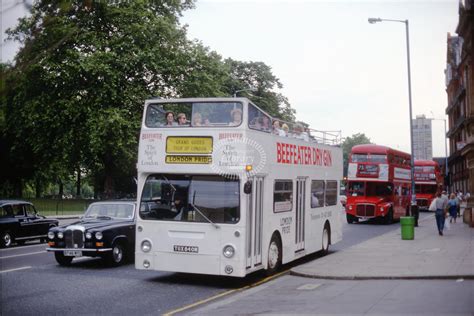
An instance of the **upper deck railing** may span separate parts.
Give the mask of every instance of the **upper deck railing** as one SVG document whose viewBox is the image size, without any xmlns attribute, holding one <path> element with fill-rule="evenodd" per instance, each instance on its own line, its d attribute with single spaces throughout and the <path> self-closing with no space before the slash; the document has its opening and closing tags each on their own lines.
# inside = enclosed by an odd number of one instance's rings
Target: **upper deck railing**
<svg viewBox="0 0 474 316">
<path fill-rule="evenodd" d="M 282 120 L 274 118 L 263 111 L 246 98 L 201 98 L 199 99 L 167 99 L 148 100 L 146 103 L 143 124 L 149 128 L 245 128 L 279 136 L 300 139 L 305 141 L 324 144 L 334 146 L 340 146 L 342 142 L 342 135 L 341 131 L 327 131 L 317 130 L 306 127 L 301 123 L 286 122 Z"/>
</svg>

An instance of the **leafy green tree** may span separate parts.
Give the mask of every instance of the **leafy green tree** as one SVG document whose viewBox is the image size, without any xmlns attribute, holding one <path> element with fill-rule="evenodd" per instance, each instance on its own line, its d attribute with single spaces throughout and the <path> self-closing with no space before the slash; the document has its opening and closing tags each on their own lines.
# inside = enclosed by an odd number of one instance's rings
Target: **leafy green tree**
<svg viewBox="0 0 474 316">
<path fill-rule="evenodd" d="M 348 162 L 349 156 L 351 151 L 354 146 L 362 144 L 370 144 L 371 142 L 369 138 L 363 133 L 356 133 L 358 134 L 353 134 L 352 136 L 345 138 L 345 139 L 342 144 L 343 154 L 344 178 L 345 177 L 347 176 Z"/>
<path fill-rule="evenodd" d="M 248 89 L 252 91 L 250 94 L 248 91 L 242 91 L 242 95 L 245 95 L 261 108 L 273 116 L 284 120 L 293 122 L 295 119 L 295 110 L 291 108 L 289 101 L 284 95 L 274 90 L 284 88 L 279 79 L 273 74 L 269 66 L 262 62 L 244 62 L 233 60 L 229 58 L 225 60 L 225 65 L 229 68 L 230 76 L 226 83 L 227 93 L 232 95 L 239 90 Z"/>
<path fill-rule="evenodd" d="M 19 127 L 12 136 L 15 146 L 11 147 L 11 152 L 30 159 L 36 180 L 67 172 L 79 175 L 84 168 L 89 172 L 101 177 L 102 189 L 107 197 L 113 193 L 115 184 L 113 180 L 133 170 L 143 100 L 152 96 L 180 96 L 181 83 L 185 76 L 191 76 L 194 71 L 189 66 L 189 49 L 194 46 L 186 38 L 185 29 L 179 26 L 178 19 L 182 11 L 193 6 L 193 1 L 135 1 L 103 2 L 81 1 L 63 2 L 46 0 L 37 2 L 33 7 L 31 17 L 23 19 L 17 27 L 9 32 L 10 36 L 25 44 L 17 56 L 11 82 L 11 97 L 7 99 L 8 128 Z M 194 66 L 199 69 L 199 60 Z"/>
<path fill-rule="evenodd" d="M 20 180 L 35 183 L 37 194 L 51 181 L 62 187 L 73 175 L 77 180 L 76 194 L 80 195 L 82 178 L 92 178 L 96 195 L 111 196 L 117 191 L 133 191 L 138 138 L 144 100 L 153 97 L 189 97 L 230 96 L 238 88 L 253 87 L 257 92 L 250 98 L 271 114 L 286 119 L 294 119 L 294 112 L 284 95 L 273 91 L 283 86 L 264 63 L 246 63 L 229 60 L 223 61 L 220 55 L 198 42 L 186 39 L 186 28 L 179 24 L 179 18 L 184 10 L 193 8 L 194 0 L 130 1 L 62 1 L 40 0 L 33 5 L 30 17 L 21 20 L 16 28 L 8 31 L 10 37 L 21 42 L 23 46 L 16 57 L 14 66 L 6 70 L 5 89 L 0 120 L 0 128 L 8 133 L 0 139 L 0 146 L 7 148 L 8 154 L 6 159 Z"/>
</svg>

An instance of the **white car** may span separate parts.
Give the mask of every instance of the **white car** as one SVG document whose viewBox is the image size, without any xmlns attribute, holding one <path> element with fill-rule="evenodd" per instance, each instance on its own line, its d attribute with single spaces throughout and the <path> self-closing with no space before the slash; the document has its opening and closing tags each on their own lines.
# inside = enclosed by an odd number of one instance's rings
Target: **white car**
<svg viewBox="0 0 474 316">
<path fill-rule="evenodd" d="M 340 202 L 344 208 L 346 205 L 347 199 L 345 187 L 344 187 L 340 189 Z"/>
</svg>

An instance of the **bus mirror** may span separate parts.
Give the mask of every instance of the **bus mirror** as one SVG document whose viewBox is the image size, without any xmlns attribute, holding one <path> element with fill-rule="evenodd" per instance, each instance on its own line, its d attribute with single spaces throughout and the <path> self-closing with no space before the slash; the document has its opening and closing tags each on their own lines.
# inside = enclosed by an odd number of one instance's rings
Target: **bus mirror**
<svg viewBox="0 0 474 316">
<path fill-rule="evenodd" d="M 244 193 L 246 194 L 250 194 L 252 191 L 252 183 L 249 179 L 244 185 Z"/>
</svg>

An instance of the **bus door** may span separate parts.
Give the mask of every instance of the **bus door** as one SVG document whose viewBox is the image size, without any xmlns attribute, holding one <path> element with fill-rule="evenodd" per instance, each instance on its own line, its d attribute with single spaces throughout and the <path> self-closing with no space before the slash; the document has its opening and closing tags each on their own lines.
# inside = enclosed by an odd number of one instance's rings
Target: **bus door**
<svg viewBox="0 0 474 316">
<path fill-rule="evenodd" d="M 296 209 L 295 232 L 295 236 L 296 252 L 304 250 L 305 246 L 305 220 L 306 198 L 306 177 L 298 177 L 296 181 Z"/>
<path fill-rule="evenodd" d="M 249 179 L 252 183 L 252 192 L 248 195 L 247 202 L 246 242 L 247 252 L 246 267 L 249 268 L 262 264 L 262 247 L 263 213 L 264 183 L 264 176 L 254 176 Z"/>
</svg>

